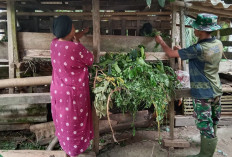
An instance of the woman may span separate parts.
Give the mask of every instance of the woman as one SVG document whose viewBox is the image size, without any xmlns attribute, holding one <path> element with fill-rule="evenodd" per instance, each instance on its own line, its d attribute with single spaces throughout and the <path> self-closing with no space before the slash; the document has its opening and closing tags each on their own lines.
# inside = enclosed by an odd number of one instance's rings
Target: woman
<svg viewBox="0 0 232 157">
<path fill-rule="evenodd" d="M 53 121 L 55 125 L 56 131 L 56 135 L 62 148 L 68 155 L 72 157 L 77 156 L 86 150 L 88 147 L 91 139 L 93 139 L 93 132 L 91 112 L 90 96 L 89 87 L 89 79 L 88 66 L 91 66 L 93 63 L 93 57 L 92 53 L 87 50 L 80 42 L 75 42 L 86 33 L 88 32 L 88 28 L 79 33 L 75 33 L 75 29 L 71 19 L 67 16 L 60 16 L 54 21 L 53 28 L 53 33 L 56 37 L 51 44 L 51 58 L 53 70 L 52 73 L 52 81 L 50 91 L 51 95 L 52 113 Z"/>
</svg>

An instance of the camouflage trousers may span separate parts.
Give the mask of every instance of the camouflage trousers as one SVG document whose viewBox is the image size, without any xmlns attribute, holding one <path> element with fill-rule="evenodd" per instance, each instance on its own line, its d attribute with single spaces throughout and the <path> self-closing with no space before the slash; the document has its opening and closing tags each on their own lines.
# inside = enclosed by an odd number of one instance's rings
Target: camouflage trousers
<svg viewBox="0 0 232 157">
<path fill-rule="evenodd" d="M 221 97 L 215 97 L 217 98 L 205 99 L 193 99 L 193 105 L 194 111 L 193 115 L 196 119 L 196 125 L 197 127 L 200 131 L 201 135 L 203 135 L 209 138 L 213 138 L 215 137 L 214 132 L 213 125 L 217 125 L 219 121 L 219 119 L 221 115 Z"/>
</svg>

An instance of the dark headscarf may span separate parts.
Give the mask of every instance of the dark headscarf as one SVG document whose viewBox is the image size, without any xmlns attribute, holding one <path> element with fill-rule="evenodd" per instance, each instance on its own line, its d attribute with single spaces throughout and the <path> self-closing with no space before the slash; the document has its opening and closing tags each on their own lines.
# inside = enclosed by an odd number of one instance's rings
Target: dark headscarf
<svg viewBox="0 0 232 157">
<path fill-rule="evenodd" d="M 62 38 L 66 36 L 71 32 L 72 28 L 72 20 L 70 19 L 71 18 L 65 15 L 62 15 L 58 17 L 59 18 L 54 19 L 53 28 L 53 34 L 58 38 Z"/>
</svg>

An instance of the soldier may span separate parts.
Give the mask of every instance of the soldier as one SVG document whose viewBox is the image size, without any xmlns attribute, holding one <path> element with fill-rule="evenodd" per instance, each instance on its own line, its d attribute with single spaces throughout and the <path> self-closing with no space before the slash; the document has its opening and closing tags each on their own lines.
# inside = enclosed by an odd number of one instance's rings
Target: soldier
<svg viewBox="0 0 232 157">
<path fill-rule="evenodd" d="M 173 58 L 175 57 L 179 57 L 183 60 L 189 60 L 189 68 L 191 88 L 191 95 L 193 99 L 194 114 L 193 115 L 196 119 L 196 123 L 197 127 L 200 131 L 201 137 L 201 146 L 200 153 L 196 155 L 188 156 L 189 157 L 212 157 L 215 151 L 216 146 L 218 141 L 216 133 L 217 129 L 217 125 L 220 117 L 221 111 L 221 103 L 220 99 L 222 94 L 222 89 L 218 72 L 219 67 L 219 63 L 221 59 L 223 51 L 223 47 L 222 42 L 211 36 L 212 32 L 221 28 L 217 23 L 217 16 L 212 14 L 202 13 L 197 15 L 197 19 L 193 22 L 192 26 L 195 34 L 199 39 L 197 43 L 187 48 L 181 49 L 180 46 L 175 46 L 173 51 L 163 40 L 162 37 L 158 36 L 155 37 L 156 42 L 160 44 L 169 57 Z"/>
</svg>

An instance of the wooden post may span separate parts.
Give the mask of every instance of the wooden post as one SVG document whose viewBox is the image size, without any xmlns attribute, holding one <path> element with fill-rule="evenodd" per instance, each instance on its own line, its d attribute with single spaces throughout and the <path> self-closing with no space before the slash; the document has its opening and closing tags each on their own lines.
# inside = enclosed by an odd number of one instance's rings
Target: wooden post
<svg viewBox="0 0 232 157">
<path fill-rule="evenodd" d="M 140 20 L 137 20 L 136 32 L 136 36 L 139 36 L 140 24 Z"/>
<path fill-rule="evenodd" d="M 112 27 L 113 23 L 112 25 L 113 21 L 111 20 L 109 20 L 108 25 L 108 32 L 109 30 L 108 35 L 112 35 Z"/>
<path fill-rule="evenodd" d="M 15 63 L 18 63 L 18 50 L 17 46 L 16 29 L 16 25 L 15 8 L 15 1 L 11 0 L 8 0 L 7 3 L 7 20 L 8 38 L 8 51 L 9 69 L 9 78 L 14 78 L 15 76 Z M 9 93 L 13 93 L 13 88 L 10 88 L 9 91 Z"/>
<path fill-rule="evenodd" d="M 39 32 L 39 18 L 37 17 L 33 17 L 34 31 L 35 32 Z"/>
<path fill-rule="evenodd" d="M 172 43 L 171 47 L 173 48 L 175 45 L 176 31 L 176 17 L 177 19 L 176 15 L 177 11 L 177 7 L 173 5 L 172 6 L 172 29 L 171 33 L 172 39 L 173 40 Z M 175 68 L 175 59 L 174 58 L 170 58 L 170 64 L 172 68 Z"/>
<path fill-rule="evenodd" d="M 53 31 L 53 27 L 54 17 L 50 17 L 49 19 L 50 25 L 50 31 L 52 34 Z"/>
<path fill-rule="evenodd" d="M 126 20 L 124 19 L 122 20 L 121 31 L 121 35 L 126 35 Z"/>
<path fill-rule="evenodd" d="M 99 12 L 100 4 L 99 0 L 92 0 L 92 8 L 93 10 L 92 14 L 93 20 L 93 46 L 94 62 L 97 63 L 99 62 L 100 54 L 100 14 Z M 97 115 L 96 116 L 96 111 L 93 105 L 92 110 L 92 116 L 93 120 L 94 134 L 93 149 L 96 154 L 100 153 L 99 152 L 99 119 Z"/>
<path fill-rule="evenodd" d="M 186 40 L 185 25 L 185 20 L 184 9 L 182 6 L 180 9 L 180 35 L 181 43 L 181 47 L 184 48 L 186 47 Z M 178 63 L 181 62 L 179 63 L 183 66 L 179 67 L 179 70 L 182 70 L 182 67 L 185 72 L 187 68 L 186 65 L 186 61 L 182 61 L 182 63 L 180 58 L 178 58 Z"/>
<path fill-rule="evenodd" d="M 217 39 L 220 40 L 220 30 L 217 30 Z M 218 24 L 220 21 L 220 17 L 218 15 L 218 22 L 217 20 Z"/>
<path fill-rule="evenodd" d="M 99 5 L 99 0 L 92 0 L 93 16 L 92 14 L 93 20 L 93 47 L 94 59 L 95 63 L 98 63 L 99 62 L 100 52 L 100 18 L 99 7 L 100 3 Z"/>
<path fill-rule="evenodd" d="M 169 117 L 170 125 L 170 138 L 173 139 L 174 139 L 174 116 L 175 118 L 174 109 L 174 97 L 171 101 L 169 110 L 170 118 Z M 173 41 L 172 42 L 172 49 L 175 44 L 175 39 L 174 41 L 176 34 L 176 19 L 177 7 L 173 5 L 172 8 L 172 35 L 171 33 Z M 175 60 L 174 58 L 170 58 L 170 64 L 173 69 L 175 68 Z"/>
</svg>

